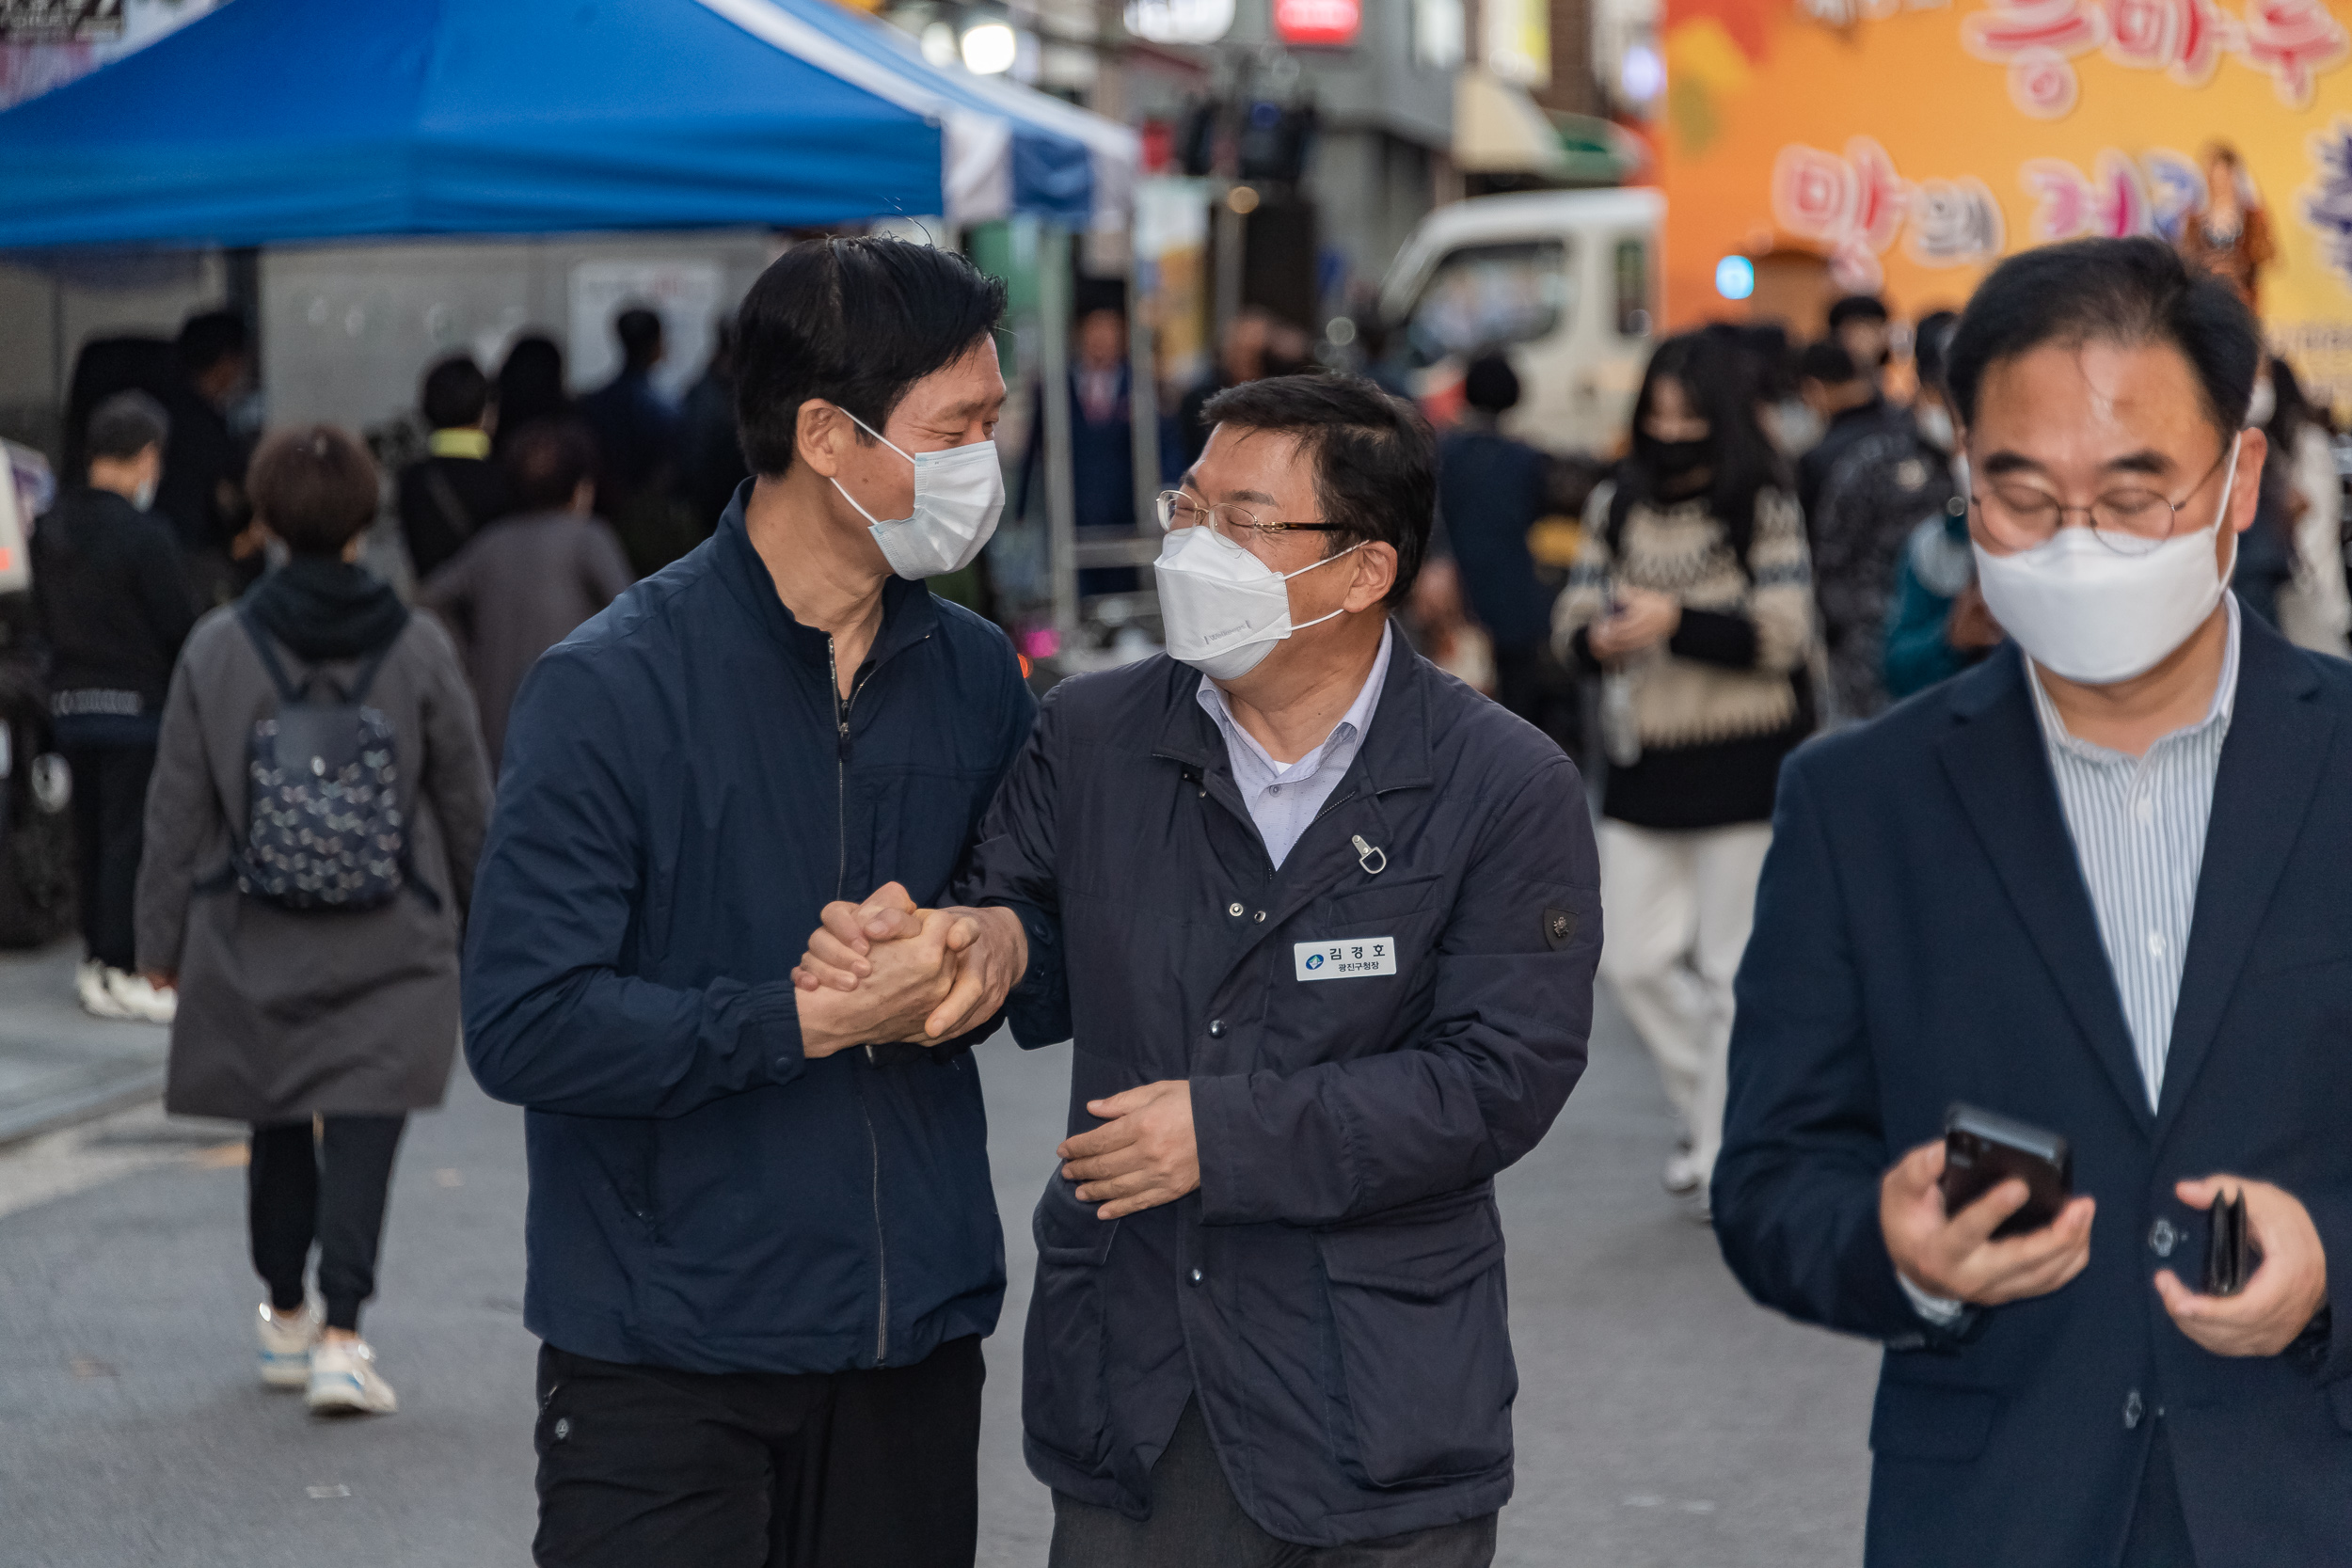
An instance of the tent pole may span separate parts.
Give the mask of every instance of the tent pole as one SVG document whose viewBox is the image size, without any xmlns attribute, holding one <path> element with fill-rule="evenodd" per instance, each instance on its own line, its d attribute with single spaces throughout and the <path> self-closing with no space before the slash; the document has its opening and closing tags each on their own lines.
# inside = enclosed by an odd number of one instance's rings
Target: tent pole
<svg viewBox="0 0 2352 1568">
<path fill-rule="evenodd" d="M 1074 483 L 1072 464 L 1069 353 L 1072 303 L 1072 238 L 1069 230 L 1050 222 L 1041 224 L 1038 245 L 1041 400 L 1044 420 L 1044 475 L 1046 489 L 1049 576 L 1055 626 L 1066 644 L 1078 626 L 1078 596 L 1076 583 Z"/>
<path fill-rule="evenodd" d="M 1131 227 L 1127 280 L 1130 382 L 1131 449 L 1134 472 L 1135 526 L 1148 534 L 1147 522 L 1154 518 L 1155 498 L 1165 480 L 1160 471 L 1159 419 L 1153 321 L 1156 315 L 1156 298 L 1148 289 L 1156 273 L 1156 266 L 1141 255 L 1137 227 Z"/>
</svg>

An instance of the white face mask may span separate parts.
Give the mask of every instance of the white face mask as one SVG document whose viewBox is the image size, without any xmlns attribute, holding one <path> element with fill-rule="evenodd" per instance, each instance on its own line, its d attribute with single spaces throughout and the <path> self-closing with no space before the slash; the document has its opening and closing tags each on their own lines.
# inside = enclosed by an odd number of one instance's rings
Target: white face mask
<svg viewBox="0 0 2352 1568">
<path fill-rule="evenodd" d="M 1999 557 L 1974 544 L 1978 578 L 1989 611 L 2034 661 L 2067 680 L 2101 686 L 2130 679 L 2154 667 L 2190 637 L 2218 603 L 2228 579 L 2216 569 L 2215 539 L 2229 508 L 2240 442 L 2233 441 L 2214 521 L 2209 526 L 2168 540 L 2140 555 L 2122 554 L 2098 540 L 2088 527 L 2065 527 L 2037 548 Z"/>
<path fill-rule="evenodd" d="M 1337 617 L 1343 609 L 1296 626 L 1292 624 L 1286 584 L 1289 578 L 1328 564 L 1361 547 L 1360 544 L 1289 574 L 1279 574 L 1236 543 L 1204 525 L 1170 531 L 1155 562 L 1155 576 L 1168 651 L 1174 658 L 1221 681 L 1245 675 L 1295 631 Z"/>
<path fill-rule="evenodd" d="M 1949 452 L 1954 449 L 1956 436 L 1955 427 L 1949 412 L 1940 404 L 1922 404 L 1915 412 L 1915 422 L 1922 437 L 1941 451 Z"/>
<path fill-rule="evenodd" d="M 2248 427 L 2263 427 L 2268 425 L 2277 410 L 2275 383 L 2267 376 L 2263 376 L 2254 384 L 2245 422 Z"/>
<path fill-rule="evenodd" d="M 151 478 L 140 483 L 129 499 L 137 511 L 145 513 L 151 509 L 158 490 L 158 480 Z"/>
<path fill-rule="evenodd" d="M 914 469 L 914 510 L 906 519 L 877 520 L 834 479 L 834 486 L 870 526 L 869 531 L 894 572 L 901 578 L 919 579 L 961 569 L 977 558 L 996 529 L 1006 497 L 1002 471 L 993 439 L 916 454 L 907 453 L 843 408 L 839 410 L 861 429 L 912 463 Z"/>
</svg>

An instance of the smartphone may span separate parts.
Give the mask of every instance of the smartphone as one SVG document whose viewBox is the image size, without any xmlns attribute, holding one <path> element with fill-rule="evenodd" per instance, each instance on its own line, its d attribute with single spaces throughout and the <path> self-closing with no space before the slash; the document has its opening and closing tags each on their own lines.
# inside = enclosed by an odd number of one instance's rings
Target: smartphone
<svg viewBox="0 0 2352 1568">
<path fill-rule="evenodd" d="M 1957 1101 L 1948 1108 L 1946 1118 L 1946 1164 L 1939 1185 L 1947 1217 L 1955 1215 L 1992 1188 L 2011 1178 L 2024 1180 L 2028 1189 L 2027 1202 L 1992 1233 L 1995 1241 L 2037 1230 L 2052 1223 L 2072 1196 L 2072 1155 L 2065 1137 L 2018 1120 Z"/>
</svg>

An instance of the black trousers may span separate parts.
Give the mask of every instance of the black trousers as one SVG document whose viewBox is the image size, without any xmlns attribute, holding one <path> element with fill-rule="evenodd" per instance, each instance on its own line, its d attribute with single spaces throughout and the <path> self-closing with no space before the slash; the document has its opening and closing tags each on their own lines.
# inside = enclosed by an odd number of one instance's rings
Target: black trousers
<svg viewBox="0 0 2352 1568">
<path fill-rule="evenodd" d="M 916 1366 L 819 1374 L 703 1373 L 604 1362 L 543 1345 L 538 1374 L 539 1524 L 532 1555 L 542 1568 L 971 1568 L 977 1552 L 977 1454 L 984 1365 L 977 1337 L 947 1341 Z"/>
<path fill-rule="evenodd" d="M 146 794 L 157 753 L 154 745 L 69 745 L 61 749 L 72 772 L 81 927 L 88 957 L 113 968 L 128 971 L 135 967 L 135 896 L 143 841 L 143 818 Z"/>
<path fill-rule="evenodd" d="M 1112 1509 L 1082 1501 L 1057 1491 L 1054 1494 L 1055 1524 L 1047 1568 L 1488 1568 L 1496 1550 L 1498 1515 L 1490 1513 L 1460 1523 L 1333 1547 L 1301 1546 L 1274 1537 L 1244 1513 L 1229 1484 L 1195 1401 L 1186 1403 L 1168 1446 L 1152 1467 L 1152 1516 L 1137 1522 Z"/>
<path fill-rule="evenodd" d="M 326 1116 L 315 1140 L 311 1120 L 256 1126 L 251 1133 L 248 1170 L 248 1215 L 253 1263 L 269 1289 L 273 1307 L 280 1312 L 294 1311 L 303 1304 L 306 1265 L 314 1240 L 319 1249 L 318 1281 L 328 1326 L 356 1332 L 360 1304 L 373 1295 L 389 1185 L 405 1116 Z"/>
</svg>

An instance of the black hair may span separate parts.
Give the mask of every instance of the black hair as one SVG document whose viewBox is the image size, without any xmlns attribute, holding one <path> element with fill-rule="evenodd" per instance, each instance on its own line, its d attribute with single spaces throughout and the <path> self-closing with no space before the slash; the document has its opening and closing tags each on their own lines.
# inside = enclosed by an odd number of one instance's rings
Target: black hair
<svg viewBox="0 0 2352 1568">
<path fill-rule="evenodd" d="M 1845 386 L 1859 379 L 1861 373 L 1849 351 L 1834 339 L 1826 338 L 1806 345 L 1798 357 L 1798 373 L 1800 381 L 1810 381 L 1828 387 Z"/>
<path fill-rule="evenodd" d="M 99 404 L 87 421 L 84 450 L 87 461 L 98 459 L 128 460 L 151 448 L 159 448 L 167 440 L 170 421 L 165 407 L 153 397 L 135 389 L 116 393 Z"/>
<path fill-rule="evenodd" d="M 2260 356 L 2259 330 L 2251 314 L 2233 286 L 2190 266 L 2159 239 L 2085 239 L 2025 251 L 2000 263 L 1979 286 L 1961 320 L 1948 352 L 1946 379 L 1962 423 L 1974 425 L 1981 380 L 1992 367 L 2048 343 L 2074 347 L 2094 341 L 2131 345 L 2165 343 L 2180 351 L 2192 368 L 2209 419 L 2227 441 L 2240 428 L 2249 402 Z"/>
<path fill-rule="evenodd" d="M 1919 383 L 1941 393 L 1945 390 L 1945 378 L 1950 342 L 1960 318 L 1959 312 L 1946 309 L 1933 312 L 1921 318 L 1915 327 L 1915 363 Z"/>
<path fill-rule="evenodd" d="M 1678 383 L 1693 410 L 1708 422 L 1709 506 L 1743 566 L 1753 537 L 1756 499 L 1763 489 L 1784 482 L 1780 462 L 1758 418 L 1757 362 L 1736 335 L 1701 330 L 1667 339 L 1655 349 L 1644 376 L 1631 416 L 1631 451 L 1614 471 L 1615 488 L 1608 526 L 1613 546 L 1621 538 L 1625 520 L 1635 503 L 1660 501 L 1664 476 L 1658 440 L 1646 431 L 1659 382 L 1669 377 Z"/>
<path fill-rule="evenodd" d="M 1722 331 L 1734 335 L 1756 379 L 1759 402 L 1775 403 L 1797 394 L 1796 353 L 1785 325 L 1778 323 L 1766 323 L 1743 327 L 1723 324 Z"/>
<path fill-rule="evenodd" d="M 421 413 L 430 427 L 436 430 L 460 428 L 477 424 L 483 420 L 489 402 L 490 386 L 486 376 L 469 355 L 459 354 L 443 358 L 431 367 L 422 380 L 420 402 Z"/>
<path fill-rule="evenodd" d="M 639 305 L 621 310 L 614 319 L 613 330 L 622 349 L 626 365 L 629 371 L 641 372 L 648 369 L 660 359 L 663 340 L 663 326 L 660 316 L 651 309 Z"/>
<path fill-rule="evenodd" d="M 257 516 L 297 556 L 333 557 L 372 522 L 378 504 L 377 470 L 366 449 L 352 436 L 333 425 L 317 424 L 278 431 L 262 441 L 251 463 L 246 486 Z"/>
<path fill-rule="evenodd" d="M 1007 287 L 955 252 L 882 236 L 809 241 L 786 252 L 753 284 L 738 314 L 736 404 L 742 451 L 753 473 L 772 478 L 788 472 L 796 454 L 801 407 L 811 399 L 826 400 L 879 432 L 913 386 L 986 342 L 1006 309 Z"/>
<path fill-rule="evenodd" d="M 510 348 L 497 376 L 496 402 L 500 420 L 501 451 L 512 434 L 538 419 L 564 412 L 570 404 L 565 389 L 563 354 L 554 341 L 542 334 L 529 334 L 517 339 Z"/>
<path fill-rule="evenodd" d="M 1327 559 L 1360 543 L 1386 542 L 1397 554 L 1396 575 L 1384 603 L 1393 606 L 1405 602 L 1424 559 L 1436 504 L 1437 444 L 1429 426 L 1410 402 L 1387 394 L 1367 378 L 1342 374 L 1306 373 L 1264 378 L 1225 389 L 1207 401 L 1200 412 L 1201 423 L 1290 436 L 1314 465 L 1316 495 L 1324 521 L 1343 526 L 1345 531 L 1325 534 Z"/>
<path fill-rule="evenodd" d="M 1507 356 L 1495 353 L 1482 356 L 1470 363 L 1465 371 L 1463 386 L 1465 400 L 1471 407 L 1491 414 L 1501 414 L 1517 405 L 1523 394 L 1520 382 Z"/>
<path fill-rule="evenodd" d="M 195 313 L 184 320 L 176 341 L 176 355 L 182 366 L 190 376 L 199 375 L 218 365 L 226 356 L 246 355 L 249 349 L 249 333 L 244 317 L 234 310 L 219 309 Z"/>
<path fill-rule="evenodd" d="M 531 421 L 515 432 L 502 455 L 502 462 L 516 503 L 521 511 L 533 512 L 561 510 L 570 505 L 580 483 L 593 477 L 597 452 L 588 430 L 575 419 L 550 416 Z"/>
<path fill-rule="evenodd" d="M 1827 328 L 1834 333 L 1849 321 L 1861 320 L 1883 323 L 1890 319 L 1888 309 L 1877 296 L 1865 294 L 1849 294 L 1832 304 L 1827 316 Z"/>
</svg>

